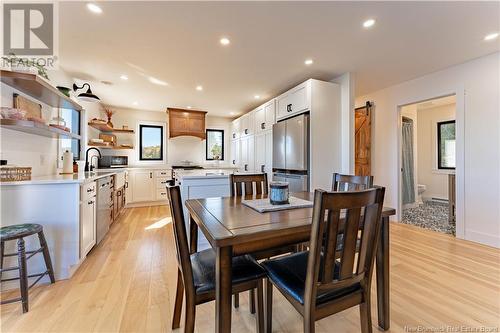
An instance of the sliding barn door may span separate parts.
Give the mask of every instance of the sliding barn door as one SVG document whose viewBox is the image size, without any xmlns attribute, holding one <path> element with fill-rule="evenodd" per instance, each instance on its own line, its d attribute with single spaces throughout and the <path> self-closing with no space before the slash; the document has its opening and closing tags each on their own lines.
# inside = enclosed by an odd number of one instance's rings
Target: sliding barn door
<svg viewBox="0 0 500 333">
<path fill-rule="evenodd" d="M 371 175 L 371 104 L 367 102 L 366 106 L 355 109 L 355 175 Z"/>
</svg>

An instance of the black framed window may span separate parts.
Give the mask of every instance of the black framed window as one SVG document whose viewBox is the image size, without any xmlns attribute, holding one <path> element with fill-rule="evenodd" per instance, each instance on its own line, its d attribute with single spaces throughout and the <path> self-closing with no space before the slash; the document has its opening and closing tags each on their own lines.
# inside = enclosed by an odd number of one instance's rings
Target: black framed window
<svg viewBox="0 0 500 333">
<path fill-rule="evenodd" d="M 455 124 L 455 120 L 449 121 L 437 122 L 437 141 L 438 169 L 455 169 L 456 165 L 456 147 Z"/>
<path fill-rule="evenodd" d="M 224 130 L 208 129 L 206 131 L 206 160 L 224 160 Z"/>
<path fill-rule="evenodd" d="M 139 125 L 139 159 L 149 161 L 159 161 L 163 160 L 163 126 L 153 125 Z"/>
<path fill-rule="evenodd" d="M 61 109 L 61 116 L 64 120 L 66 124 L 72 134 L 81 135 L 81 113 L 73 109 Z M 62 151 L 69 150 L 73 153 L 74 160 L 80 160 L 81 154 L 81 140 L 74 138 L 72 139 L 61 139 L 61 145 Z"/>
</svg>

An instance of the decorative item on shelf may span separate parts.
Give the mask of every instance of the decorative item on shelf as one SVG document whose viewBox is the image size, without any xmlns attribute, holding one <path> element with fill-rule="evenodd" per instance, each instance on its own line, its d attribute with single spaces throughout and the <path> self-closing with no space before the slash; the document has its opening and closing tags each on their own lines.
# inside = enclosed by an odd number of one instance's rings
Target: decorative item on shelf
<svg viewBox="0 0 500 333">
<path fill-rule="evenodd" d="M 123 125 L 122 128 L 124 130 L 128 130 L 128 126 L 127 125 Z"/>
<path fill-rule="evenodd" d="M 73 173 L 78 173 L 78 165 L 75 159 L 73 162 Z"/>
<path fill-rule="evenodd" d="M 279 205 L 288 204 L 289 202 L 289 184 L 286 182 L 271 181 L 273 182 L 270 182 L 270 203 L 274 205 Z"/>
<path fill-rule="evenodd" d="M 114 127 L 112 122 L 111 121 L 111 116 L 116 112 L 107 106 L 102 106 L 102 108 L 107 117 L 107 125 L 111 128 L 113 128 Z"/>
<path fill-rule="evenodd" d="M 67 126 L 66 128 L 66 122 L 63 118 L 59 116 L 56 116 L 52 118 L 49 123 L 49 126 L 57 128 L 65 131 L 70 132 L 70 130 Z"/>
<path fill-rule="evenodd" d="M 97 118 L 93 118 L 90 122 L 90 123 L 95 124 L 107 124 L 106 120 Z"/>
<path fill-rule="evenodd" d="M 66 96 L 69 97 L 70 97 L 70 93 L 71 89 L 67 87 L 61 86 L 56 86 L 57 89 Z"/>
<path fill-rule="evenodd" d="M 129 144 L 121 144 L 120 147 L 124 148 L 128 148 L 132 149 L 133 147 L 133 145 Z"/>
<path fill-rule="evenodd" d="M 89 140 L 91 143 L 96 144 L 100 144 L 104 143 L 104 140 L 103 139 L 99 139 L 93 138 Z"/>
<path fill-rule="evenodd" d="M 116 136 L 117 135 L 101 133 L 99 134 L 99 138 L 103 140 L 105 142 L 103 143 L 107 143 L 110 145 L 115 146 L 117 141 Z"/>
<path fill-rule="evenodd" d="M 35 61 L 27 59 L 19 58 L 13 53 L 9 53 L 9 55 L 2 57 L 4 63 L 8 63 L 11 71 L 26 73 L 35 74 L 47 80 L 49 80 L 45 66 L 41 65 Z"/>
<path fill-rule="evenodd" d="M 94 94 L 93 94 L 89 84 L 87 83 L 85 83 L 80 87 L 75 84 L 73 84 L 73 89 L 76 93 L 77 90 L 84 89 L 86 85 L 88 88 L 85 93 L 80 93 L 78 96 L 79 99 L 90 102 L 99 102 L 100 100 L 100 98 Z"/>
<path fill-rule="evenodd" d="M 42 105 L 20 95 L 14 92 L 13 97 L 13 104 L 14 108 L 19 109 L 26 111 L 26 120 L 35 121 L 35 122 L 45 124 L 45 122 L 42 117 Z"/>
<path fill-rule="evenodd" d="M 0 165 L 0 181 L 3 182 L 18 181 L 29 180 L 31 179 L 31 175 L 32 167 L 20 167 L 8 165 L 6 160 L 1 160 Z"/>
<path fill-rule="evenodd" d="M 0 115 L 1 119 L 25 120 L 26 120 L 26 116 L 27 112 L 24 110 L 19 109 L 15 108 L 5 107 L 1 107 L 0 110 Z"/>
</svg>

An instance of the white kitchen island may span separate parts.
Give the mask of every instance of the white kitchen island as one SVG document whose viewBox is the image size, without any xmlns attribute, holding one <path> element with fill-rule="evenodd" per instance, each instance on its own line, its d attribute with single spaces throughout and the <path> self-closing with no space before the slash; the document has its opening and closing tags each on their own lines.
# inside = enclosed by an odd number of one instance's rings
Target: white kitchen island
<svg viewBox="0 0 500 333">
<path fill-rule="evenodd" d="M 197 170 L 180 170 L 176 172 L 176 183 L 180 186 L 181 192 L 181 197 L 183 202 L 189 199 L 195 199 L 215 197 L 230 197 L 230 184 L 229 175 L 234 173 L 236 169 L 199 169 Z M 201 231 L 199 229 L 198 242 L 198 250 L 206 249 L 211 247 Z M 183 205 L 186 227 L 189 231 L 189 214 Z"/>
</svg>

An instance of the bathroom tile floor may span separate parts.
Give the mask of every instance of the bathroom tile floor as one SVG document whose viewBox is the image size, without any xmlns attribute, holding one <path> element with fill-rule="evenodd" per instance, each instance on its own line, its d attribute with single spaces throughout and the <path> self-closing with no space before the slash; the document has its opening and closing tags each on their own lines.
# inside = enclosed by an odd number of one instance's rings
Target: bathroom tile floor
<svg viewBox="0 0 500 333">
<path fill-rule="evenodd" d="M 453 235 L 455 234 L 455 223 L 448 221 L 448 203 L 442 203 L 429 201 L 425 201 L 424 203 L 414 208 L 407 208 L 403 209 L 402 223 L 413 225 L 427 229 Z"/>
</svg>

